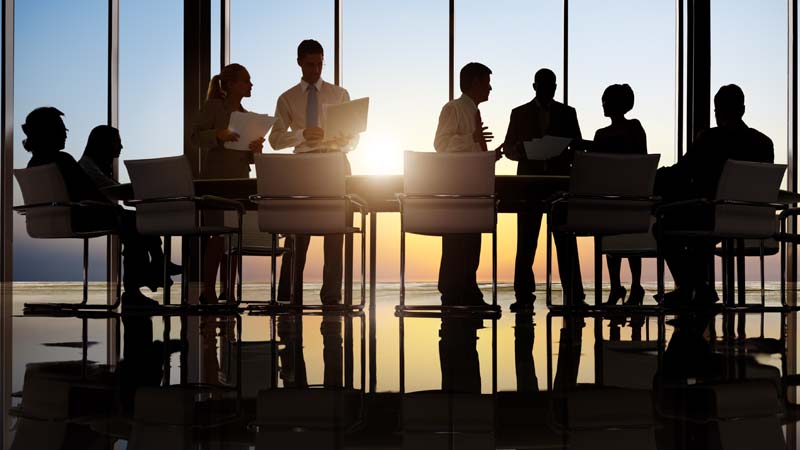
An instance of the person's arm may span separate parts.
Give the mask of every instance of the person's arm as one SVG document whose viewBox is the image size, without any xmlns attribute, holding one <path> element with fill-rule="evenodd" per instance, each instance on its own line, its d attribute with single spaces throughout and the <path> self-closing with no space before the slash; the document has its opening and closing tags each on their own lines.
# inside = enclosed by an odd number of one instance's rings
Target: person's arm
<svg viewBox="0 0 800 450">
<path fill-rule="evenodd" d="M 512 160 L 518 161 L 522 161 L 526 159 L 523 146 L 524 136 L 524 124 L 520 119 L 520 113 L 512 110 L 510 117 L 509 123 L 503 146 L 503 152 L 506 157 Z"/>
<path fill-rule="evenodd" d="M 304 129 L 296 129 L 292 128 L 292 131 L 288 131 L 291 123 L 291 116 L 288 101 L 283 94 L 278 100 L 275 113 L 276 121 L 273 125 L 269 137 L 269 142 L 274 150 L 279 150 L 291 147 L 296 147 L 302 144 L 305 140 L 303 136 Z"/>
<path fill-rule="evenodd" d="M 194 146 L 209 149 L 219 146 L 217 139 L 217 131 L 215 127 L 216 117 L 220 112 L 222 102 L 218 101 L 210 100 L 205 102 L 203 106 L 193 122 L 192 128 L 191 141 Z"/>
<path fill-rule="evenodd" d="M 438 152 L 456 152 L 469 151 L 473 149 L 475 144 L 472 134 L 459 134 L 458 129 L 458 119 L 455 107 L 451 104 L 446 104 L 441 111 L 437 128 L 434 140 L 434 149 Z"/>
<path fill-rule="evenodd" d="M 581 132 L 577 118 L 576 110 L 570 106 L 569 110 L 570 124 L 570 128 L 571 132 L 569 137 L 571 137 L 577 141 L 579 141 L 583 138 Z"/>
</svg>

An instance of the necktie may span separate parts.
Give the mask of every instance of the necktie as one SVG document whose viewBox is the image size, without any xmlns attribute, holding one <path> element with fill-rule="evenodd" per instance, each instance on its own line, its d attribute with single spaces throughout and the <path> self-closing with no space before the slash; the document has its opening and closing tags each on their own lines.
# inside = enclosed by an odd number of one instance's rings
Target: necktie
<svg viewBox="0 0 800 450">
<path fill-rule="evenodd" d="M 306 127 L 316 127 L 319 125 L 318 118 L 318 113 L 317 90 L 315 85 L 309 85 L 307 92 L 306 121 Z"/>
<path fill-rule="evenodd" d="M 482 121 L 480 111 L 478 108 L 476 111 L 476 130 L 481 130 L 482 128 Z M 482 151 L 488 151 L 487 144 L 482 138 L 479 142 Z"/>
</svg>

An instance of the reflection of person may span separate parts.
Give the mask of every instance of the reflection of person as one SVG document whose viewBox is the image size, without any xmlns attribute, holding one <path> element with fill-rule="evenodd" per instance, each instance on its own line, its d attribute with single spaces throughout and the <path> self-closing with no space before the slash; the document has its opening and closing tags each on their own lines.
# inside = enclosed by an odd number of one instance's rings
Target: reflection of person
<svg viewBox="0 0 800 450">
<path fill-rule="evenodd" d="M 106 125 L 99 125 L 90 132 L 84 152 L 78 163 L 83 170 L 93 182 L 98 189 L 120 185 L 114 177 L 113 166 L 115 159 L 119 157 L 123 147 L 119 132 L 116 128 Z M 163 273 L 164 255 L 162 250 L 160 238 L 153 236 L 139 236 L 139 242 L 146 250 L 149 255 L 149 266 L 145 278 L 142 282 L 154 291 L 159 287 L 163 287 Z M 169 261 L 168 270 L 169 275 L 178 275 L 181 271 L 181 267 Z M 127 216 L 123 220 L 135 223 L 135 212 L 122 210 L 123 216 Z"/>
<path fill-rule="evenodd" d="M 351 101 L 348 92 L 343 88 L 323 81 L 321 77 L 324 57 L 324 52 L 320 43 L 314 40 L 304 40 L 299 45 L 297 51 L 297 64 L 301 67 L 302 75 L 300 83 L 287 90 L 278 98 L 275 115 L 276 121 L 269 136 L 269 142 L 275 150 L 293 147 L 295 153 L 329 152 L 334 151 L 348 152 L 353 149 L 357 141 L 357 137 L 350 137 L 327 139 L 322 128 L 324 121 L 324 105 L 333 105 Z M 343 235 L 325 235 L 324 240 L 324 257 L 323 280 L 320 296 L 323 304 L 341 304 Z M 290 291 L 291 263 L 295 264 L 295 302 L 302 303 L 303 274 L 310 236 L 306 235 L 296 235 L 288 238 L 285 247 L 292 248 L 292 239 L 295 240 L 296 255 L 285 255 L 281 269 L 278 296 L 279 301 L 289 301 Z M 350 170 L 348 162 L 347 167 L 348 175 Z"/>
<path fill-rule="evenodd" d="M 560 334 L 556 372 L 553 383 L 554 390 L 559 391 L 563 391 L 573 388 L 577 385 L 582 345 L 582 336 L 585 325 L 585 321 L 582 317 L 574 316 L 565 316 L 563 319 L 563 325 Z"/>
<path fill-rule="evenodd" d="M 737 85 L 727 85 L 720 88 L 714 99 L 717 126 L 699 134 L 684 157 L 675 165 L 658 169 L 654 192 L 668 202 L 696 198 L 714 198 L 717 185 L 725 162 L 729 159 L 733 160 L 772 163 L 774 158 L 773 142 L 762 133 L 746 125 L 742 118 L 745 111 L 744 94 Z M 666 261 L 678 288 L 663 299 L 669 307 L 688 303 L 692 298 L 713 302 L 718 300 L 717 294 L 709 283 L 707 266 L 712 259 L 716 240 L 700 239 L 669 239 L 661 243 Z M 667 220 L 689 220 L 697 218 L 682 211 L 681 217 L 667 217 Z"/>
<path fill-rule="evenodd" d="M 437 152 L 473 152 L 488 151 L 487 142 L 492 141 L 492 135 L 483 124 L 478 107 L 480 103 L 487 101 L 491 90 L 490 79 L 491 70 L 483 64 L 473 62 L 466 65 L 460 70 L 460 86 L 462 93 L 460 97 L 445 104 L 441 111 L 433 146 Z M 442 236 L 442 252 L 438 285 L 443 305 L 486 305 L 477 284 L 476 275 L 480 260 L 481 234 L 452 234 Z M 499 148 L 495 153 L 499 155 Z"/>
<path fill-rule="evenodd" d="M 440 363 L 442 375 L 442 391 L 452 393 L 481 393 L 481 386 L 479 356 L 477 350 L 477 331 L 482 325 L 482 320 L 451 318 L 443 318 L 440 330 L 440 339 L 439 343 Z"/>
<path fill-rule="evenodd" d="M 249 143 L 250 152 L 231 150 L 224 147 L 224 143 L 239 140 L 238 134 L 228 129 L 231 114 L 235 111 L 246 112 L 241 103 L 243 98 L 251 96 L 252 84 L 248 71 L 240 64 L 228 64 L 210 81 L 206 100 L 193 125 L 191 139 L 193 144 L 201 149 L 201 160 L 200 177 L 206 179 L 235 178 L 249 178 L 249 165 L 253 160 L 252 153 L 261 153 L 264 138 L 255 140 Z M 217 296 L 215 290 L 218 267 L 223 269 L 223 280 L 227 279 L 224 261 L 224 241 L 220 236 L 207 239 L 203 272 L 203 285 L 201 295 L 201 303 L 217 303 Z M 223 284 L 219 298 L 223 298 L 232 293 L 231 288 Z M 236 273 L 236 267 L 231 267 L 231 273 Z M 222 220 L 216 218 L 207 220 Z"/>
<path fill-rule="evenodd" d="M 505 138 L 504 151 L 507 157 L 518 162 L 517 175 L 556 174 L 569 174 L 573 152 L 569 149 L 561 155 L 543 163 L 527 160 L 524 150 L 523 142 L 549 135 L 570 138 L 580 140 L 581 134 L 574 108 L 565 105 L 554 100 L 556 86 L 556 76 L 550 69 L 540 69 L 535 75 L 533 85 L 536 95 L 533 100 L 512 110 L 508 130 Z M 517 248 L 515 265 L 514 286 L 516 302 L 511 305 L 513 311 L 531 308 L 535 297 L 535 280 L 532 268 L 536 251 L 543 213 L 543 205 L 537 205 L 531 211 L 517 214 Z M 554 237 L 557 250 L 559 273 L 564 287 L 565 303 L 582 304 L 584 296 L 575 237 L 556 233 Z"/>
<path fill-rule="evenodd" d="M 147 252 L 137 231 L 133 215 L 125 214 L 122 208 L 114 208 L 105 196 L 101 193 L 92 180 L 70 154 L 63 151 L 67 136 L 67 130 L 61 117 L 63 113 L 54 107 L 42 107 L 34 110 L 28 115 L 22 129 L 26 136 L 23 145 L 32 155 L 27 167 L 55 164 L 58 168 L 65 183 L 71 202 L 91 201 L 109 204 L 109 208 L 86 214 L 76 215 L 74 226 L 79 230 L 115 229 L 119 231 L 123 247 L 123 284 L 125 291 L 122 297 L 123 308 L 156 306 L 155 301 L 145 296 L 139 291 L 140 287 L 148 283 L 148 268 L 149 264 Z"/>
<path fill-rule="evenodd" d="M 278 352 L 280 364 L 280 375 L 284 387 L 305 388 L 309 387 L 303 349 L 303 318 L 308 316 L 298 315 L 279 315 L 277 326 L 279 339 L 285 347 Z M 323 345 L 323 386 L 328 387 L 344 387 L 343 358 L 344 357 L 342 316 L 323 313 L 320 329 Z"/>
<path fill-rule="evenodd" d="M 517 392 L 538 392 L 538 380 L 536 375 L 533 355 L 534 335 L 534 325 L 532 313 L 523 313 L 516 314 L 515 320 L 514 335 L 515 364 L 517 381 Z"/>
<path fill-rule="evenodd" d="M 606 88 L 602 96 L 602 104 L 605 116 L 611 120 L 611 124 L 604 128 L 598 129 L 595 134 L 592 148 L 593 152 L 628 154 L 647 154 L 646 134 L 640 122 L 636 119 L 625 119 L 625 114 L 631 110 L 634 104 L 634 93 L 628 84 L 615 84 Z M 610 285 L 609 297 L 606 303 L 612 305 L 623 299 L 626 294 L 626 290 L 620 283 L 621 257 L 608 254 L 606 258 L 609 273 Z M 629 257 L 628 260 L 632 278 L 630 295 L 625 304 L 632 305 L 641 305 L 644 298 L 644 290 L 641 285 L 641 257 Z"/>
</svg>

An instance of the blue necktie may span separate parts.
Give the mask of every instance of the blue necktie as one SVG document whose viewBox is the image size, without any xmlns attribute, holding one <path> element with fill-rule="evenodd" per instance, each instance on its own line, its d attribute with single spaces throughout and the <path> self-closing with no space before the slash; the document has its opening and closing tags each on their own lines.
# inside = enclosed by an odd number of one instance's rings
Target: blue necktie
<svg viewBox="0 0 800 450">
<path fill-rule="evenodd" d="M 317 90 L 315 85 L 309 85 L 307 93 L 306 120 L 306 127 L 316 127 L 319 125 L 318 120 L 318 113 Z"/>
</svg>

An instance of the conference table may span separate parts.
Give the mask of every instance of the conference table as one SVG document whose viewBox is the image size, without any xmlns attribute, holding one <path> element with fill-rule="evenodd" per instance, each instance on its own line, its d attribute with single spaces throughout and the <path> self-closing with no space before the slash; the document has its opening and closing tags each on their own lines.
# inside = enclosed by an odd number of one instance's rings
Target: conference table
<svg viewBox="0 0 800 450">
<path fill-rule="evenodd" d="M 395 195 L 404 191 L 402 175 L 354 175 L 346 178 L 346 192 L 357 195 L 367 202 L 369 219 L 369 305 L 374 307 L 376 296 L 377 227 L 379 213 L 399 212 L 399 204 Z M 560 191 L 569 190 L 569 175 L 496 175 L 495 180 L 495 189 L 498 200 L 498 212 L 503 213 L 514 213 L 530 211 L 540 205 L 547 198 Z M 255 178 L 195 180 L 195 195 L 213 195 L 232 199 L 247 200 L 250 195 L 256 194 L 257 182 Z M 345 242 L 345 304 L 352 304 L 352 235 L 347 235 Z M 130 184 L 122 184 L 103 191 L 117 200 L 129 200 L 135 198 Z M 781 190 L 778 203 L 794 204 L 800 203 L 800 194 Z M 256 205 L 250 202 L 244 202 L 250 208 L 255 209 Z"/>
</svg>

